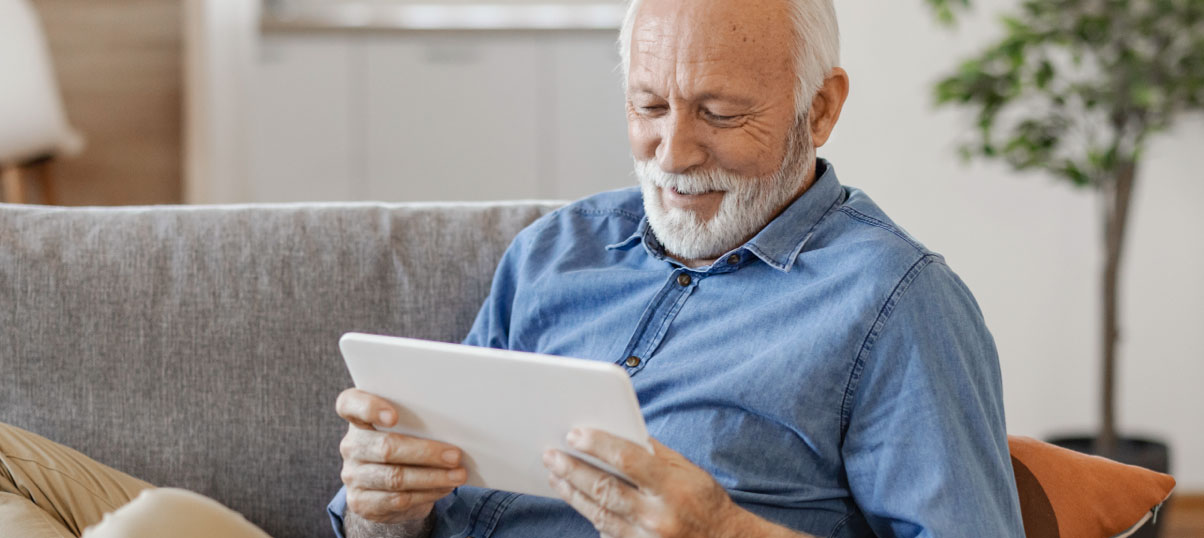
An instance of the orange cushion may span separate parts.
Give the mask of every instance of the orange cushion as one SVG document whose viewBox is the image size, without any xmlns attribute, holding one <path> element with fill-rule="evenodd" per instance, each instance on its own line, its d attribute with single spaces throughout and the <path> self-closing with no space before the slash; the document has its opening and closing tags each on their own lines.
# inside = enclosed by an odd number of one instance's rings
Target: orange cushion
<svg viewBox="0 0 1204 538">
<path fill-rule="evenodd" d="M 1175 486 L 1175 480 L 1168 475 L 1098 457 L 1083 454 L 1029 438 L 1011 436 L 1008 440 L 1020 498 L 1025 530 L 1028 538 L 1109 538 L 1125 533 L 1143 521 L 1147 514 L 1166 500 Z"/>
</svg>

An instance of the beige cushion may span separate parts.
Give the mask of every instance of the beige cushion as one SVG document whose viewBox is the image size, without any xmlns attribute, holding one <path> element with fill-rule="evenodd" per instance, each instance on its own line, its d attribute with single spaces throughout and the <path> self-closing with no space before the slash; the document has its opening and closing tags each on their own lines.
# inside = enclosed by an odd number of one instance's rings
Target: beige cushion
<svg viewBox="0 0 1204 538">
<path fill-rule="evenodd" d="M 184 538 L 271 538 L 239 514 L 204 496 L 181 489 L 159 488 L 144 491 L 133 501 L 114 512 L 106 515 L 100 523 L 85 530 L 83 538 L 159 538 L 163 537 Z"/>
</svg>

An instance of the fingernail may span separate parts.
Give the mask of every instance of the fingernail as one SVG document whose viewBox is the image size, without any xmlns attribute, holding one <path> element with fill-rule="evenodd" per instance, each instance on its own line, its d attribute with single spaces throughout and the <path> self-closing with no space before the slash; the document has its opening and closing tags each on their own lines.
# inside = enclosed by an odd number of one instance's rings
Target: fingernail
<svg viewBox="0 0 1204 538">
<path fill-rule="evenodd" d="M 379 414 L 379 420 L 380 425 L 385 426 L 390 426 L 392 423 L 392 413 L 388 411 L 381 411 Z"/>
<path fill-rule="evenodd" d="M 448 479 L 456 483 L 460 483 L 466 479 L 466 469 L 456 469 L 448 472 L 447 475 Z"/>
<path fill-rule="evenodd" d="M 583 432 L 578 428 L 574 428 L 567 434 L 566 439 L 569 444 L 574 446 L 579 443 L 583 436 Z"/>
<path fill-rule="evenodd" d="M 445 462 L 453 464 L 457 463 L 459 459 L 459 451 L 455 450 L 449 450 L 442 453 L 442 458 Z"/>
<path fill-rule="evenodd" d="M 555 453 L 551 450 L 546 450 L 542 456 L 542 462 L 548 469 L 552 469 L 556 461 Z"/>
</svg>

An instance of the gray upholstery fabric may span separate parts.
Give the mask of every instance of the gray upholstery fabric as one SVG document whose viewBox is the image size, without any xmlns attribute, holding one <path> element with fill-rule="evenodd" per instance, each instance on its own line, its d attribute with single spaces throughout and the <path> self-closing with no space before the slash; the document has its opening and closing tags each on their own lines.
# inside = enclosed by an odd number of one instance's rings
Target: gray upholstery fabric
<svg viewBox="0 0 1204 538">
<path fill-rule="evenodd" d="M 346 429 L 332 409 L 337 394 L 351 384 L 336 346 L 341 333 L 355 331 L 453 341 L 462 339 L 487 291 L 495 264 L 515 233 L 554 206 L 552 204 L 414 205 L 365 204 L 97 209 L 59 209 L 0 205 L 0 420 L 31 430 L 89 454 L 97 460 L 159 485 L 182 487 L 206 494 L 237 510 L 277 538 L 330 536 L 324 505 L 339 486 L 338 443 Z"/>
</svg>

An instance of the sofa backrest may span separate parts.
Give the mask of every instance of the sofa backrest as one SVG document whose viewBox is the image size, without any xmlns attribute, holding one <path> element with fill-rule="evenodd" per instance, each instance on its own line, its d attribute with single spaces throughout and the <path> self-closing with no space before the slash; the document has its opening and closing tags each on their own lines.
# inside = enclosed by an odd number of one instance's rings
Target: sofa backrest
<svg viewBox="0 0 1204 538">
<path fill-rule="evenodd" d="M 264 206 L 57 209 L 0 205 L 0 419 L 82 451 L 99 461 L 158 485 L 182 487 L 208 495 L 241 512 L 276 538 L 331 536 L 323 507 L 340 486 L 338 443 L 347 428 L 334 412 L 336 395 L 351 384 L 336 345 L 339 336 L 349 330 L 456 342 L 464 336 L 488 290 L 495 265 L 515 233 L 555 206 L 544 203 L 492 204 L 340 204 Z"/>
</svg>

